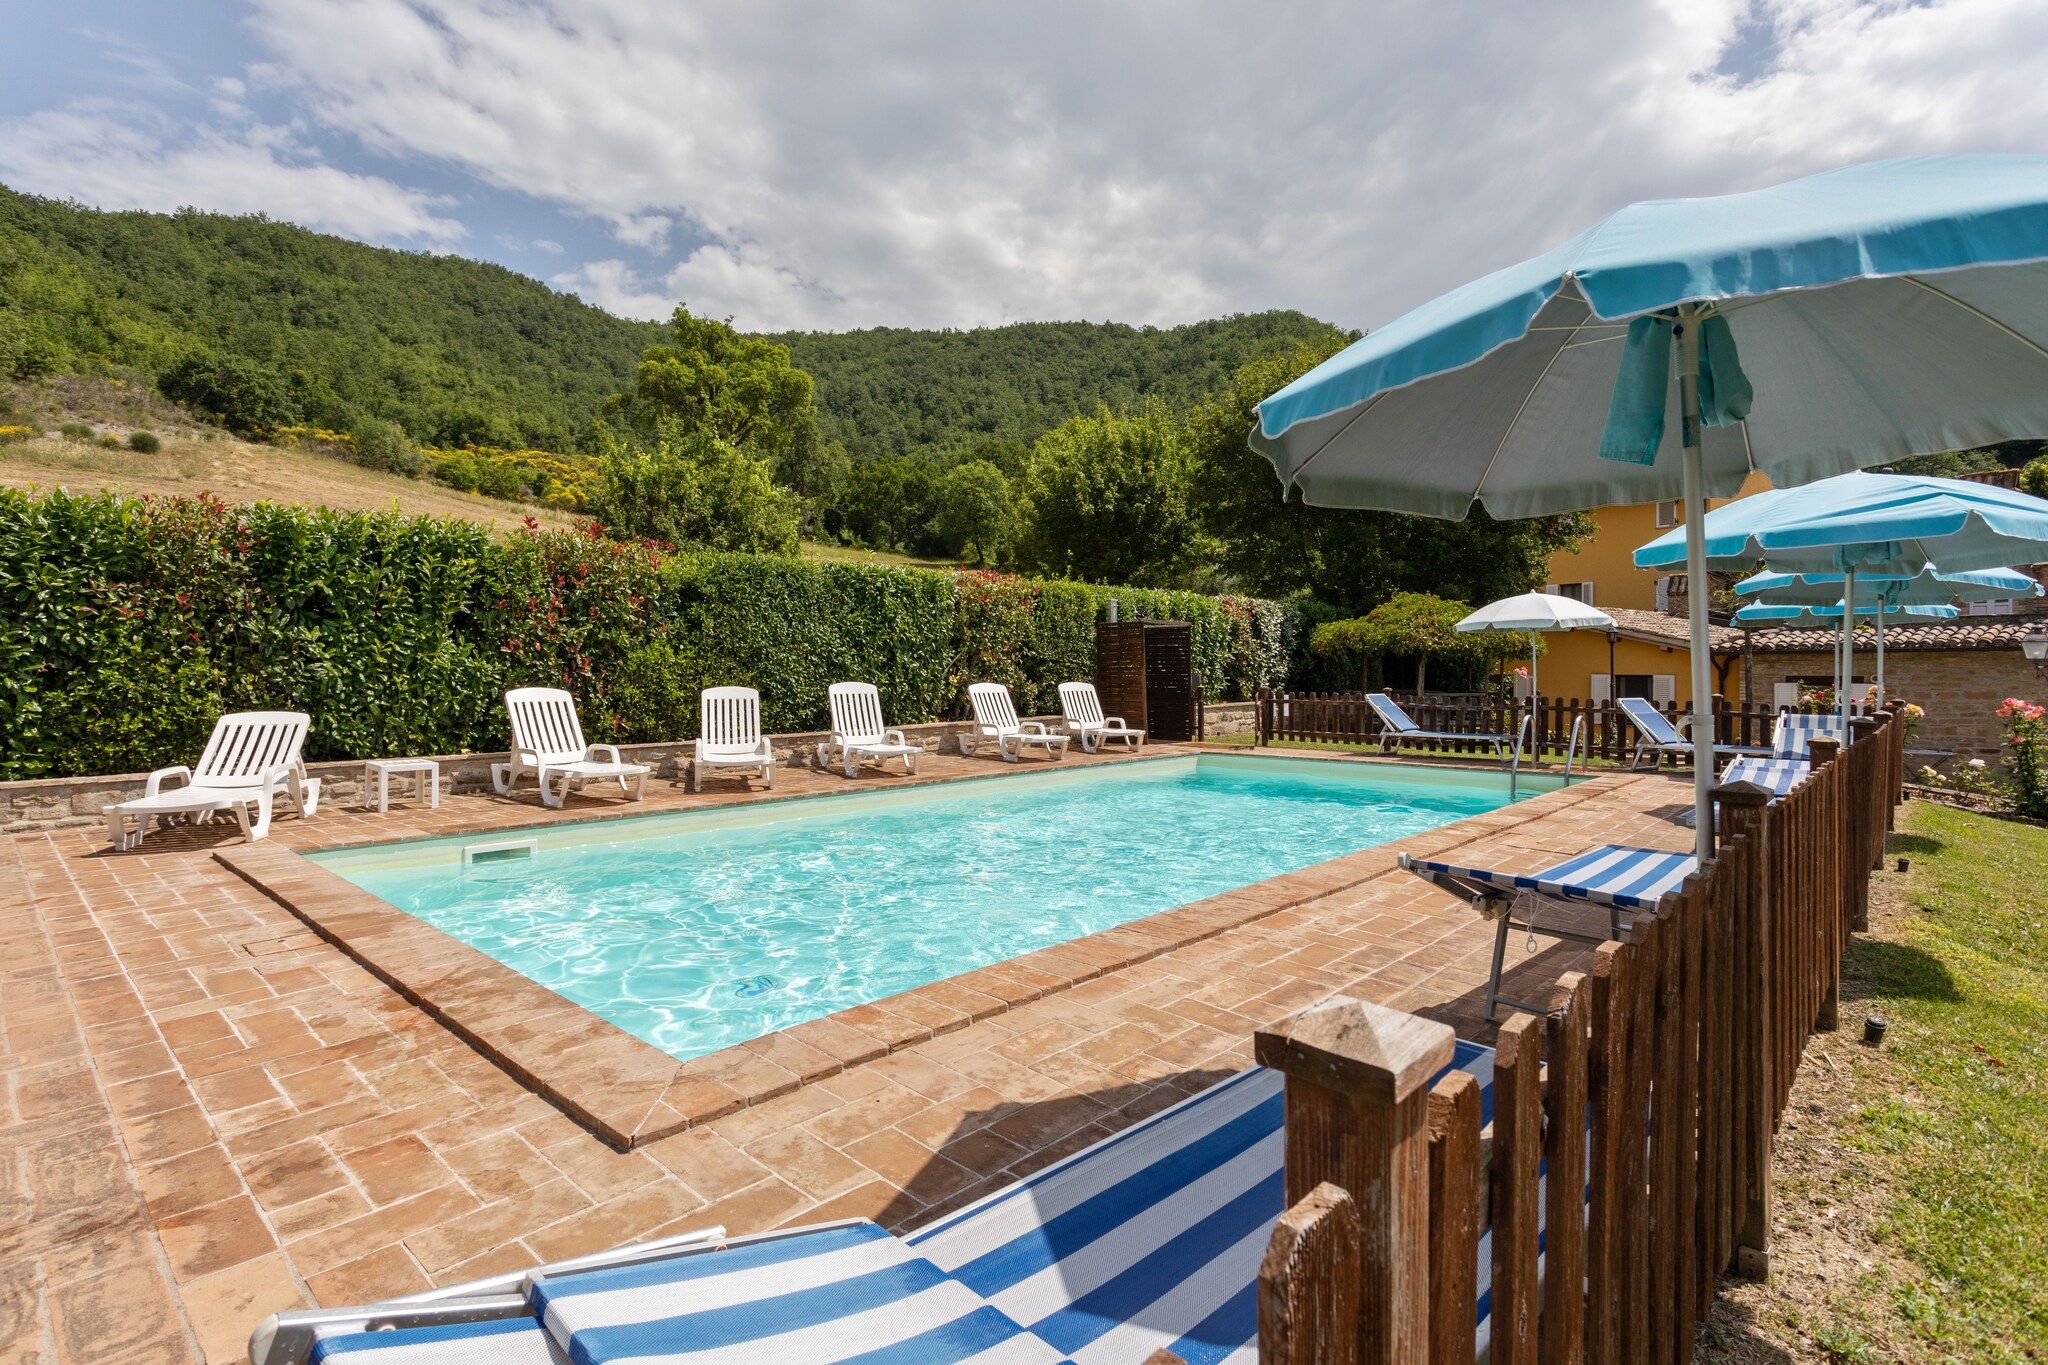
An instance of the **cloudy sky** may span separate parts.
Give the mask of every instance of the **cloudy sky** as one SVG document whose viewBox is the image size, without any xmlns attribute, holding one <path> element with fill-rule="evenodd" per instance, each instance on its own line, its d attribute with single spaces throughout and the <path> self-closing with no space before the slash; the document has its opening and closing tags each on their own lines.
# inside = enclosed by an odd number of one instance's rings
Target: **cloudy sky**
<svg viewBox="0 0 2048 1365">
<path fill-rule="evenodd" d="M 975 325 L 1071 318 L 1169 324 L 1236 311 L 1292 306 L 1348 326 L 1372 327 L 1461 280 L 1536 252 L 1628 201 L 1755 187 L 1848 161 L 1949 150 L 2041 150 L 2048 123 L 2048 6 L 2037 0 L 1593 0 L 1215 3 L 681 3 L 677 0 L 7 0 L 7 80 L 0 83 L 0 183 L 104 207 L 259 212 L 374 243 L 491 258 L 627 316 L 663 317 L 678 299 L 751 328 Z"/>
</svg>

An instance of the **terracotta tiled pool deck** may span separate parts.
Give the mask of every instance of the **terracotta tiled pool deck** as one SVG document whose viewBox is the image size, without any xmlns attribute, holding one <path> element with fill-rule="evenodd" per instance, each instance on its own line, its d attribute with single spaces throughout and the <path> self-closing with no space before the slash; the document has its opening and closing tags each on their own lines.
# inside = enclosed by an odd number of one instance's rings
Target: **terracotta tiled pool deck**
<svg viewBox="0 0 2048 1365">
<path fill-rule="evenodd" d="M 371 1300 L 713 1223 L 734 1233 L 861 1215 L 899 1229 L 918 1225 L 1248 1066 L 1252 1031 L 1336 990 L 1446 1019 L 1468 1037 L 1491 1041 L 1480 1004 L 1492 935 L 1461 905 L 1393 867 L 1397 850 L 1531 868 L 1602 841 L 1686 848 L 1690 834 L 1668 820 L 1687 792 L 1668 778 L 1616 774 L 1099 935 L 1041 958 L 993 968 L 681 1066 L 518 980 L 434 942 L 323 885 L 290 850 L 750 800 L 731 781 L 699 798 L 657 782 L 637 807 L 593 795 L 557 816 L 531 798 L 445 797 L 440 811 L 323 809 L 310 823 L 280 817 L 270 846 L 243 848 L 230 823 L 151 836 L 138 853 L 110 854 L 98 829 L 9 836 L 0 850 L 0 1362 L 237 1361 L 255 1321 L 279 1308 Z M 1524 994 L 1581 960 L 1577 952 L 1544 940 L 1534 955 L 1510 948 Z M 1003 772 L 994 761 L 939 756 L 925 762 L 928 781 Z M 837 775 L 787 771 L 774 797 L 847 789 Z M 324 938 L 274 894 L 323 922 Z"/>
</svg>

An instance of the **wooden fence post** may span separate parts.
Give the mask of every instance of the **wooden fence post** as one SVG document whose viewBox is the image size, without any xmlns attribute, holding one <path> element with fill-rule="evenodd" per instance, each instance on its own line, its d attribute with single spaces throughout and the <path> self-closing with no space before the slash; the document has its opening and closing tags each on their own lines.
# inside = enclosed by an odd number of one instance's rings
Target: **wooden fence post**
<svg viewBox="0 0 2048 1365">
<path fill-rule="evenodd" d="M 1283 1213 L 1274 1228 L 1259 1273 L 1259 1359 L 1269 1365 L 1356 1365 L 1359 1333 L 1360 1224 L 1356 1206 L 1344 1190 L 1326 1181 Z"/>
<path fill-rule="evenodd" d="M 1350 1194 L 1361 1218 L 1361 1280 L 1358 1343 L 1358 1365 L 1423 1365 L 1428 1348 L 1428 1177 L 1427 1084 L 1454 1056 L 1455 1035 L 1449 1026 L 1339 995 L 1255 1035 L 1255 1057 L 1286 1077 L 1285 1191 L 1290 1206 L 1327 1180 Z"/>
<path fill-rule="evenodd" d="M 1824 831 L 1818 854 L 1826 870 L 1826 888 L 1820 898 L 1823 913 L 1830 917 L 1824 941 L 1837 946 L 1843 939 L 1841 928 L 1846 921 L 1850 892 L 1846 883 L 1850 867 L 1856 865 L 1853 853 L 1854 839 L 1853 794 L 1842 793 L 1836 807 L 1837 817 L 1833 830 Z M 1835 1031 L 1839 1026 L 1839 954 L 1835 952 L 1833 963 L 1817 963 L 1826 982 L 1814 1024 L 1814 1031 Z M 1842 744 L 1830 738 L 1813 738 L 1809 743 L 1810 768 L 1815 775 L 1838 765 Z M 1859 866 L 1857 876 L 1866 875 Z"/>
<path fill-rule="evenodd" d="M 1492 1200 L 1491 1358 L 1495 1365 L 1537 1365 L 1539 1293 L 1539 1188 L 1542 1152 L 1541 1040 L 1544 1021 L 1520 1012 L 1501 1025 L 1496 1039 Z"/>
<path fill-rule="evenodd" d="M 1557 1003 L 1547 1019 L 1545 1042 L 1546 1079 L 1544 1157 L 1547 1170 L 1557 1172 L 1585 1171 L 1587 1151 L 1585 1115 L 1587 1108 L 1590 992 L 1581 973 L 1566 973 L 1557 983 Z M 1583 1365 L 1585 1358 L 1585 1301 L 1586 1227 L 1584 1202 L 1552 1197 L 1547 1206 L 1543 1303 L 1540 1322 L 1543 1365 Z"/>
<path fill-rule="evenodd" d="M 1746 784 L 1716 789 L 1716 801 L 1729 858 L 1741 865 L 1730 899 L 1734 922 L 1715 926 L 1715 931 L 1731 935 L 1736 949 L 1737 991 L 1732 1023 L 1734 1036 L 1733 1083 L 1739 1188 L 1730 1192 L 1740 1202 L 1735 1223 L 1734 1269 L 1743 1277 L 1759 1281 L 1768 1277 L 1772 1193 L 1771 1158 L 1776 1086 L 1772 1056 L 1773 1020 L 1781 1006 L 1770 986 L 1779 948 L 1773 931 L 1775 887 L 1771 886 L 1769 849 L 1773 833 L 1769 794 Z"/>
<path fill-rule="evenodd" d="M 1428 1100 L 1430 1233 L 1429 1238 L 1429 1359 L 1433 1365 L 1473 1365 L 1476 1356 L 1477 1248 L 1482 1225 L 1480 1203 L 1485 1182 L 1481 1159 L 1481 1088 L 1469 1072 L 1451 1071 L 1431 1089 Z"/>
</svg>

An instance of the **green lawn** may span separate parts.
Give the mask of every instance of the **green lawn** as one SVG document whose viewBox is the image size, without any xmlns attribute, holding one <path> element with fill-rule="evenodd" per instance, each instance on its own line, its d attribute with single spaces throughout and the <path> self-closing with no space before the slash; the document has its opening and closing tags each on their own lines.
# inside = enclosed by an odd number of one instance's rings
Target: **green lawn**
<svg viewBox="0 0 2048 1365">
<path fill-rule="evenodd" d="M 1924 1343 L 1933 1359 L 2048 1360 L 2048 879 L 2048 831 L 1925 803 L 1908 806 L 1892 851 L 1911 858 L 1910 872 L 1896 878 L 1907 908 L 1880 936 L 1856 940 L 1845 961 L 1844 1026 L 1859 1027 L 1865 1012 L 1890 1020 L 1883 1056 L 1896 1083 L 1867 1098 L 1842 1137 L 1847 1145 L 1868 1154 L 1886 1196 L 1874 1224 L 1878 1233 L 1927 1278 L 1890 1290 L 1888 1334 Z"/>
</svg>

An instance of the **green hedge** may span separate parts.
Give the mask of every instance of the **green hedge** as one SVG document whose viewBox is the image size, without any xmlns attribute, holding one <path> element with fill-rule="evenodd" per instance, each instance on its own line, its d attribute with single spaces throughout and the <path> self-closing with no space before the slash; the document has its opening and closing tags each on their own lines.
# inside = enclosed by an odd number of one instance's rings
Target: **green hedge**
<svg viewBox="0 0 2048 1365">
<path fill-rule="evenodd" d="M 1305 646 L 1321 609 L 1249 599 L 1023 579 L 1007 575 L 822 563 L 741 554 L 669 554 L 575 532 L 523 532 L 503 539 L 462 520 L 195 500 L 0 492 L 0 779 L 140 770 L 193 758 L 220 711 L 288 706 L 312 713 L 311 759 L 499 749 L 507 743 L 500 694 L 510 685 L 557 684 L 575 691 L 591 741 L 665 741 L 695 734 L 698 690 L 734 682 L 760 688 L 770 730 L 820 728 L 828 683 L 847 677 L 876 682 L 893 724 L 960 715 L 966 683 L 986 677 L 1010 683 L 1024 712 L 1057 710 L 1057 682 L 1092 675 L 1094 628 L 1114 596 L 1122 614 L 1192 621 L 1197 662 L 1212 699 L 1243 698 L 1260 685 L 1328 686 Z"/>
</svg>

